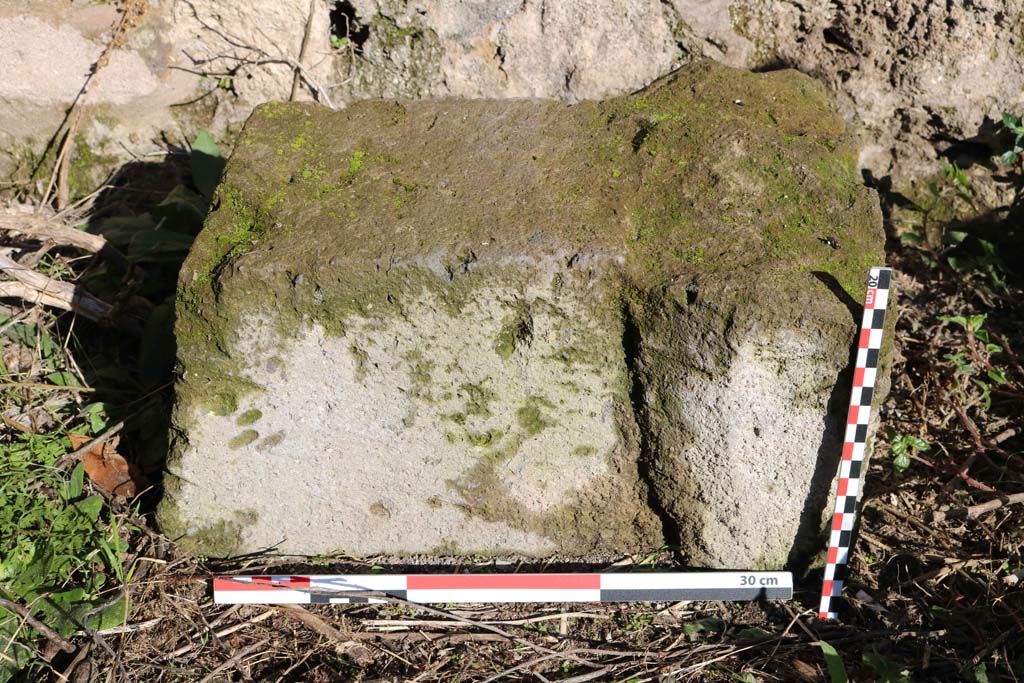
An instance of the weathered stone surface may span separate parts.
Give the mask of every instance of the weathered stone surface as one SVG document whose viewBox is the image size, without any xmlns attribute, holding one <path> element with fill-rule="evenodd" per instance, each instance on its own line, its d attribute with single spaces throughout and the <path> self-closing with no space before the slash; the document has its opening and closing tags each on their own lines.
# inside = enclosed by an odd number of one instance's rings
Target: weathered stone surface
<svg viewBox="0 0 1024 683">
<path fill-rule="evenodd" d="M 827 404 L 848 356 L 856 325 L 844 298 L 861 299 L 866 268 L 881 259 L 883 239 L 875 197 L 858 182 L 853 151 L 819 85 L 794 71 L 754 75 L 702 61 L 632 96 L 568 106 L 553 101 L 367 101 L 336 113 L 310 105 L 272 103 L 259 108 L 244 129 L 209 218 L 181 273 L 177 328 L 181 374 L 175 418 L 178 434 L 159 518 L 164 529 L 213 554 L 277 545 L 286 552 L 322 552 L 605 556 L 678 542 L 696 565 L 778 567 L 817 534 L 838 451 L 833 448 L 844 406 Z"/>
<path fill-rule="evenodd" d="M 182 144 L 204 127 L 220 139 L 230 139 L 258 102 L 289 98 L 294 72 L 284 61 L 268 63 L 261 57 L 297 58 L 308 25 L 306 73 L 324 91 L 322 99 L 340 107 L 366 98 L 485 97 L 553 97 L 568 102 L 616 95 L 640 88 L 684 63 L 704 55 L 732 66 L 767 68 L 794 67 L 821 80 L 838 95 L 846 117 L 861 129 L 861 165 L 878 177 L 892 176 L 896 187 L 936 172 L 938 153 L 953 149 L 955 159 L 966 149 L 983 158 L 1005 147 L 997 126 L 1001 111 L 1019 111 L 1024 102 L 1023 0 L 904 0 L 793 3 L 787 0 L 689 0 L 623 2 L 619 0 L 353 0 L 332 13 L 335 2 L 318 1 L 311 16 L 309 0 L 154 0 L 114 54 L 87 100 L 90 112 L 79 128 L 73 161 L 80 184 L 89 189 L 118 163 L 162 150 L 160 139 Z M 6 68 L 0 83 L 0 180 L 28 181 L 38 170 L 38 159 L 119 18 L 113 4 L 83 0 L 0 0 L 0 61 Z M 332 47 L 331 34 L 342 36 L 349 26 L 352 40 L 343 48 Z M 297 97 L 312 99 L 312 90 L 303 87 Z M 956 140 L 975 143 L 957 150 Z"/>
</svg>

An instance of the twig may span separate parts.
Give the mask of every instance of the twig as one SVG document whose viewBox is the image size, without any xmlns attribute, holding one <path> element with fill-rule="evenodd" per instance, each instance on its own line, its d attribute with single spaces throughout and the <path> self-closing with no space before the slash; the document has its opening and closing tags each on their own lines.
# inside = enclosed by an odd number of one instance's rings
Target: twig
<svg viewBox="0 0 1024 683">
<path fill-rule="evenodd" d="M 596 670 L 559 680 L 559 683 L 584 683 L 600 677 L 608 673 L 612 667 L 607 666 Z"/>
<path fill-rule="evenodd" d="M 597 614 L 582 612 L 568 612 L 514 620 L 482 620 L 478 623 L 511 626 L 530 624 L 563 619 L 576 618 L 600 620 L 610 620 L 612 616 L 605 614 Z M 398 628 L 452 626 L 470 626 L 470 624 L 461 624 L 448 621 L 408 619 L 369 619 L 361 621 L 362 626 L 370 628 Z"/>
<path fill-rule="evenodd" d="M 476 632 L 470 633 L 428 632 L 416 631 L 394 632 L 364 631 L 350 632 L 349 636 L 352 640 L 361 641 L 430 642 L 455 643 L 468 642 L 508 642 L 506 638 L 497 634 Z"/>
<path fill-rule="evenodd" d="M 0 297 L 17 297 L 35 303 L 42 303 L 65 310 L 73 311 L 97 322 L 105 323 L 111 320 L 113 307 L 71 283 L 54 280 L 41 273 L 26 268 L 7 256 L 0 254 L 0 270 L 15 279 L 16 283 L 0 282 Z M 18 288 L 19 283 L 24 286 Z"/>
<path fill-rule="evenodd" d="M 144 631 L 151 629 L 163 621 L 163 617 L 155 617 L 155 618 L 133 624 L 125 624 L 97 631 L 101 635 L 114 635 Z"/>
<path fill-rule="evenodd" d="M 875 507 L 909 524 L 938 541 L 940 545 L 947 549 L 953 547 L 943 536 L 926 524 L 915 518 L 900 511 L 876 498 L 864 500 L 863 507 L 865 510 L 869 507 Z"/>
<path fill-rule="evenodd" d="M 88 655 L 91 649 L 91 643 L 85 643 L 62 673 L 57 674 L 61 681 L 66 683 L 70 679 L 71 675 L 75 670 L 85 659 Z"/>
<path fill-rule="evenodd" d="M 289 674 L 303 664 L 317 652 L 316 648 L 309 648 L 303 657 L 293 663 L 284 671 L 281 674 L 275 681 L 275 683 L 281 683 L 286 680 L 292 680 L 287 678 Z"/>
<path fill-rule="evenodd" d="M 556 655 L 566 659 L 570 659 L 585 666 L 593 668 L 600 668 L 596 664 L 580 657 L 567 655 L 517 636 L 505 630 L 491 624 L 472 620 L 457 614 L 393 596 L 381 591 L 345 591 L 344 596 L 349 597 L 360 597 L 375 598 L 421 611 L 448 619 L 464 623 L 495 634 L 541 653 Z"/>
<path fill-rule="evenodd" d="M 18 615 L 33 628 L 49 640 L 56 644 L 65 652 L 69 653 L 75 651 L 75 646 L 40 620 L 34 617 L 26 607 L 18 603 L 2 598 L 0 598 L 0 606 Z"/>
<path fill-rule="evenodd" d="M 122 44 L 123 34 L 132 27 L 146 10 L 148 4 L 136 0 L 123 3 L 122 13 L 110 39 L 87 75 L 65 118 L 65 133 L 42 200 L 39 207 L 47 206 L 56 180 L 57 186 L 57 208 L 61 209 L 68 204 L 69 195 L 69 176 L 71 156 L 70 151 L 74 136 L 79 127 L 84 114 L 84 102 L 100 71 L 109 63 L 113 50 Z"/>
<path fill-rule="evenodd" d="M 338 643 L 342 643 L 347 640 L 346 636 L 340 631 L 318 616 L 297 605 L 282 605 L 278 607 L 281 614 L 292 618 L 302 623 L 318 633 Z"/>
<path fill-rule="evenodd" d="M 598 668 L 593 662 L 577 657 L 567 655 L 517 636 L 494 625 L 473 620 L 448 611 L 438 609 L 419 603 L 413 602 L 378 591 L 345 591 L 345 595 L 349 597 L 371 597 L 385 600 L 391 603 L 400 604 L 413 609 L 422 611 L 456 621 L 471 625 L 477 628 L 488 631 L 525 646 L 538 652 L 557 655 L 563 658 L 572 660 L 589 667 Z"/>
<path fill-rule="evenodd" d="M 266 638 L 239 651 L 230 658 L 219 665 L 202 678 L 198 683 L 208 683 L 222 672 L 239 664 L 246 656 L 270 642 L 270 638 Z"/>
<path fill-rule="evenodd" d="M 978 428 L 969 418 L 962 406 L 955 405 L 954 410 L 961 421 L 970 434 L 975 444 L 975 451 L 959 469 L 956 476 L 943 487 L 943 493 L 948 492 L 958 478 L 973 487 L 991 493 L 997 493 L 994 489 L 972 478 L 967 472 L 979 456 L 985 455 L 986 449 Z"/>
<path fill-rule="evenodd" d="M 241 39 L 233 36 L 225 30 L 215 27 L 203 20 L 191 0 L 182 0 L 185 4 L 189 6 L 197 22 L 205 29 L 215 34 L 232 47 L 257 55 L 260 59 L 254 59 L 232 55 L 223 55 L 218 58 L 235 60 L 241 66 L 258 66 L 268 64 L 282 64 L 301 74 L 302 78 L 314 92 L 318 100 L 331 109 L 336 109 L 325 88 L 318 83 L 309 73 L 307 69 L 291 58 L 272 54 L 261 48 L 247 43 Z M 203 62 L 194 60 L 198 64 Z"/>
<path fill-rule="evenodd" d="M 280 610 L 281 614 L 299 621 L 319 634 L 334 642 L 337 653 L 345 656 L 357 664 L 367 664 L 372 662 L 372 656 L 368 649 L 321 618 L 298 605 L 281 605 Z"/>
<path fill-rule="evenodd" d="M 265 620 L 277 613 L 277 609 L 268 609 L 268 610 L 248 620 L 220 630 L 213 632 L 213 635 L 218 638 L 223 638 L 242 629 Z M 198 634 L 190 638 L 189 643 L 171 652 L 166 658 L 170 660 L 181 656 L 188 652 L 195 647 L 195 640 L 199 637 Z"/>
<path fill-rule="evenodd" d="M 76 462 L 82 457 L 98 445 L 103 444 L 120 431 L 124 426 L 124 422 L 120 421 L 98 436 L 71 453 L 63 455 L 55 461 L 53 466 L 56 468 L 61 468 L 72 462 Z"/>
<path fill-rule="evenodd" d="M 492 683 L 518 671 L 522 671 L 549 660 L 563 658 L 567 655 L 574 654 L 588 654 L 593 652 L 589 649 L 581 648 L 540 656 L 521 663 L 504 670 L 481 681 L 481 683 Z M 585 675 L 597 673 L 606 673 L 608 668 L 602 668 Z"/>
<path fill-rule="evenodd" d="M 15 213 L 9 211 L 0 216 L 3 223 L 0 229 L 24 235 L 31 238 L 53 240 L 59 244 L 71 246 L 96 254 L 100 254 L 122 270 L 127 270 L 129 266 L 128 259 L 100 235 L 89 233 L 71 226 L 42 217 L 38 214 Z"/>
<path fill-rule="evenodd" d="M 948 511 L 936 511 L 932 513 L 932 522 L 939 522 L 949 519 L 974 519 L 986 513 L 1000 508 L 1006 506 L 1020 503 L 1024 503 L 1024 493 L 1016 493 L 1018 494 L 1003 495 L 998 498 L 976 505 Z"/>
<path fill-rule="evenodd" d="M 63 310 L 71 310 L 70 304 L 66 298 L 42 292 L 20 282 L 0 281 L 0 298 L 16 298 L 34 304 L 41 304 Z"/>
<path fill-rule="evenodd" d="M 309 10 L 300 47 L 297 63 L 300 67 L 295 69 L 292 84 L 289 101 L 294 101 L 297 97 L 302 78 L 301 69 L 301 64 L 305 61 L 307 54 L 313 21 L 316 9 L 317 0 L 310 0 Z"/>
</svg>

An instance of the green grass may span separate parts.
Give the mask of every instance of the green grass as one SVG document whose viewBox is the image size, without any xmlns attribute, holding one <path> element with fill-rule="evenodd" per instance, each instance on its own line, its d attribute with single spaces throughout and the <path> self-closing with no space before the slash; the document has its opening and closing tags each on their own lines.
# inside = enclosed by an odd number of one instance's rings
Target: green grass
<svg viewBox="0 0 1024 683">
<path fill-rule="evenodd" d="M 56 280 L 76 281 L 107 301 L 135 299 L 150 302 L 133 313 L 138 321 L 112 331 L 26 302 L 22 308 L 0 306 L 0 450 L 0 596 L 16 609 L 0 609 L 0 681 L 54 679 L 54 670 L 43 656 L 47 639 L 23 616 L 25 612 L 63 637 L 93 633 L 125 622 L 132 607 L 128 595 L 134 565 L 126 566 L 130 539 L 138 537 L 141 503 L 115 501 L 94 485 L 81 462 L 64 457 L 74 451 L 69 435 L 99 436 L 116 420 L 125 420 L 123 453 L 133 462 L 159 465 L 166 453 L 167 391 L 173 365 L 173 298 L 178 270 L 195 234 L 200 230 L 223 164 L 215 145 L 205 132 L 197 138 L 191 160 L 192 184 L 173 186 L 139 209 L 75 226 L 101 234 L 134 265 L 130 280 L 103 258 L 91 263 L 74 249 L 54 247 L 34 269 Z"/>
<path fill-rule="evenodd" d="M 55 467 L 56 460 L 72 450 L 69 439 L 54 432 L 40 435 L 20 434 L 0 449 L 0 596 L 27 607 L 33 615 L 65 637 L 83 628 L 104 629 L 122 621 L 129 607 L 120 589 L 126 579 L 121 561 L 130 529 L 118 523 L 102 496 L 90 489 L 81 462 L 70 467 Z M 12 661 L 0 662 L 0 681 L 8 681 L 15 672 L 31 666 L 36 657 L 33 642 L 38 635 L 14 613 L 0 608 L 0 638 L 12 641 L 6 652 Z"/>
</svg>

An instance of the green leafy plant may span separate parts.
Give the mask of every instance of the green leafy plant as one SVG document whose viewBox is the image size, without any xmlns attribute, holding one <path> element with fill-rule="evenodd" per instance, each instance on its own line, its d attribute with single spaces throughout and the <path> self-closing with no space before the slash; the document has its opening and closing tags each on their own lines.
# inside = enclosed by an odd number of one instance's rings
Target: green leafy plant
<svg viewBox="0 0 1024 683">
<path fill-rule="evenodd" d="M 207 200 L 211 199 L 222 174 L 226 162 L 222 156 L 217 146 L 207 131 L 201 129 L 192 145 L 192 153 L 190 157 L 190 164 L 194 183 L 197 188 Z"/>
<path fill-rule="evenodd" d="M 624 630 L 628 632 L 638 632 L 649 626 L 653 620 L 653 614 L 640 612 L 635 612 L 630 614 L 624 626 Z"/>
<path fill-rule="evenodd" d="M 848 683 L 848 677 L 844 663 L 835 648 L 830 644 L 821 640 L 820 645 L 829 675 L 831 683 Z"/>
<path fill-rule="evenodd" d="M 909 468 L 911 463 L 911 456 L 930 450 L 931 446 L 928 442 L 921 438 L 904 434 L 899 434 L 890 428 L 887 435 L 890 441 L 890 454 L 893 466 L 897 471 L 902 472 Z"/>
<path fill-rule="evenodd" d="M 330 37 L 330 44 L 331 48 L 337 50 L 344 49 L 349 43 L 349 38 L 346 36 L 340 36 L 332 34 Z"/>
<path fill-rule="evenodd" d="M 712 633 L 719 633 L 724 631 L 726 626 L 724 621 L 717 617 L 705 617 L 682 625 L 683 630 L 688 639 L 692 641 L 696 641 L 700 634 L 705 632 Z"/>
<path fill-rule="evenodd" d="M 941 251 L 956 247 L 959 243 L 954 232 L 949 229 L 950 222 L 961 212 L 975 210 L 975 190 L 965 171 L 955 163 L 950 164 L 941 162 L 942 176 L 925 184 L 924 191 L 914 204 L 913 212 L 914 218 L 910 223 L 911 229 L 901 234 L 901 241 L 904 245 L 914 247 L 922 251 L 931 266 L 935 266 Z"/>
<path fill-rule="evenodd" d="M 88 493 L 82 463 L 72 468 L 55 468 L 56 461 L 72 449 L 68 438 L 52 433 L 43 435 L 21 434 L 0 449 L 0 596 L 26 607 L 33 615 L 65 637 L 86 626 L 95 629 L 108 628 L 122 621 L 128 609 L 127 598 L 118 590 L 126 577 L 120 559 L 126 548 L 122 528 L 112 521 L 101 495 Z M 0 640 L 11 643 L 5 652 L 11 661 L 0 662 L 0 682 L 5 682 L 34 661 L 33 641 L 37 636 L 16 613 L 0 608 Z"/>
<path fill-rule="evenodd" d="M 910 675 L 908 670 L 902 668 L 893 662 L 873 650 L 863 654 L 862 659 L 863 663 L 874 672 L 876 677 L 871 679 L 879 683 L 911 683 Z"/>
<path fill-rule="evenodd" d="M 1003 164 L 1014 165 L 1020 163 L 1024 154 L 1024 116 L 1015 115 L 1007 112 L 1002 112 L 1002 122 L 1006 129 L 1010 131 L 1013 136 L 1012 146 L 998 157 Z"/>
<path fill-rule="evenodd" d="M 73 449 L 67 432 L 94 436 L 109 428 L 117 406 L 107 403 L 49 402 L 58 387 L 82 387 L 84 382 L 66 346 L 53 337 L 54 318 L 24 323 L 0 314 L 0 341 L 5 352 L 0 360 L 0 396 L 25 407 L 24 394 L 6 395 L 9 386 L 45 385 L 49 391 L 29 400 L 57 426 L 40 434 L 5 432 L 0 440 L 0 595 L 64 636 L 86 629 L 106 629 L 124 620 L 130 607 L 122 589 L 133 573 L 123 563 L 127 539 L 135 529 L 113 514 L 102 496 L 93 491 L 82 466 L 58 464 Z M 166 412 L 160 409 L 157 389 L 168 381 L 173 363 L 173 299 L 178 268 L 204 221 L 224 167 L 224 159 L 210 135 L 202 130 L 193 143 L 190 161 L 192 184 L 179 184 L 144 214 L 104 217 L 81 227 L 101 234 L 142 273 L 132 293 L 157 302 L 140 332 L 136 372 L 106 369 L 92 357 L 90 383 L 105 382 L 105 401 L 122 394 L 133 397 L 146 390 L 148 398 L 133 405 L 135 444 L 166 429 Z M 36 633 L 20 614 L 0 608 L 0 683 L 16 678 L 34 681 L 40 661 Z M 102 262 L 77 280 L 93 291 L 113 299 L 125 285 L 122 273 Z M 66 260 L 55 257 L 40 264 L 53 277 L 75 277 Z"/>
<path fill-rule="evenodd" d="M 974 207 L 974 196 L 975 192 L 971 182 L 968 178 L 964 169 L 960 168 L 956 162 L 949 164 L 942 161 L 942 167 L 944 175 L 949 187 L 956 196 L 959 199 L 969 206 Z"/>
<path fill-rule="evenodd" d="M 992 342 L 989 332 L 984 327 L 988 314 L 939 316 L 940 320 L 953 323 L 963 328 L 967 336 L 967 349 L 945 354 L 942 358 L 955 368 L 954 376 L 957 390 L 965 402 L 967 387 L 973 386 L 980 390 L 982 399 L 986 410 L 991 409 L 991 393 L 993 385 L 997 386 L 1009 384 L 1006 371 L 992 363 L 992 356 L 1003 351 L 1001 346 Z"/>
</svg>

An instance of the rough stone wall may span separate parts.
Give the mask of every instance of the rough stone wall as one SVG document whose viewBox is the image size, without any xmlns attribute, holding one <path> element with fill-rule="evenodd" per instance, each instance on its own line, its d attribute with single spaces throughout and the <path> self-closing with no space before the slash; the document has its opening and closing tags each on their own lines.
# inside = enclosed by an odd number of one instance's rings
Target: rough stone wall
<svg viewBox="0 0 1024 683">
<path fill-rule="evenodd" d="M 879 177 L 891 174 L 903 179 L 935 173 L 937 153 L 957 140 L 976 140 L 989 145 L 1002 110 L 1020 112 L 1024 107 L 1024 4 L 1019 0 L 854 0 L 847 2 L 803 2 L 754 0 L 735 4 L 736 31 L 750 37 L 757 46 L 756 60 L 765 66 L 780 64 L 794 67 L 817 78 L 841 96 L 847 118 L 860 124 L 862 136 L 861 164 Z"/>
<path fill-rule="evenodd" d="M 1000 111 L 1024 108 L 1024 3 L 1020 0 L 858 0 L 848 3 L 771 0 L 688 0 L 621 2 L 617 0 L 545 0 L 468 2 L 432 0 L 356 0 L 333 7 L 324 0 L 315 0 L 304 64 L 311 78 L 335 106 L 373 97 L 552 97 L 571 102 L 634 91 L 696 56 L 707 56 L 732 66 L 762 68 L 792 66 L 821 80 L 839 95 L 847 119 L 862 127 L 862 165 L 878 176 L 905 178 L 933 173 L 935 152 L 954 139 L 976 138 L 988 144 Z M 286 61 L 298 57 L 310 7 L 308 0 L 153 0 L 141 24 L 131 32 L 88 99 L 92 113 L 81 133 L 81 165 L 109 166 L 132 155 L 143 156 L 161 149 L 160 136 L 180 145 L 203 126 L 228 140 L 259 102 L 289 98 L 293 73 Z M 113 5 L 51 0 L 0 0 L 0 61 L 6 68 L 0 83 L 0 175 L 25 180 L 107 38 L 116 15 Z M 331 47 L 331 35 L 347 32 L 351 41 L 342 48 Z M 304 88 L 298 99 L 312 98 Z"/>
</svg>

